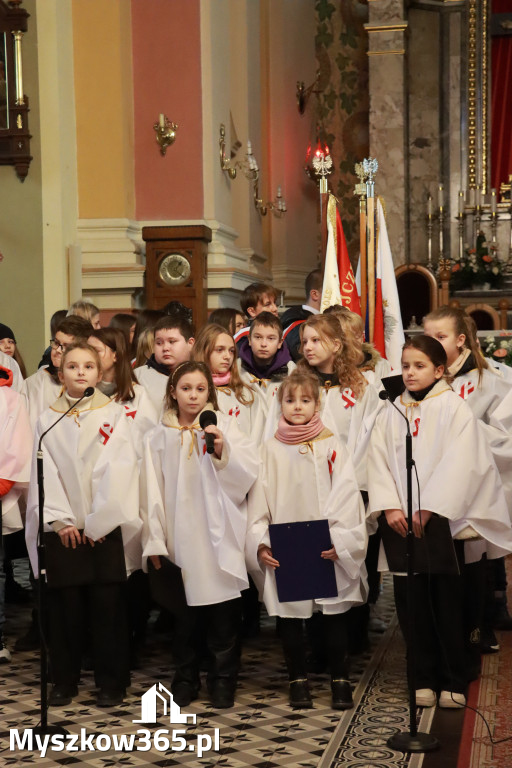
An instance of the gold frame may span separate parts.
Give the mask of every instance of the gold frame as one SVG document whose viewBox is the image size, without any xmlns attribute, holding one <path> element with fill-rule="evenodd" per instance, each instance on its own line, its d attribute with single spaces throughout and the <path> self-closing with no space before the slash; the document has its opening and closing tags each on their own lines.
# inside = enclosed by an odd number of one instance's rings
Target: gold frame
<svg viewBox="0 0 512 768">
<path fill-rule="evenodd" d="M 490 158 L 489 137 L 490 115 L 489 81 L 490 57 L 489 33 L 490 0 L 468 0 L 468 24 L 467 29 L 468 51 L 467 74 L 468 159 L 467 172 L 468 188 L 474 189 L 479 186 L 483 194 L 487 194 L 489 190 Z"/>
</svg>

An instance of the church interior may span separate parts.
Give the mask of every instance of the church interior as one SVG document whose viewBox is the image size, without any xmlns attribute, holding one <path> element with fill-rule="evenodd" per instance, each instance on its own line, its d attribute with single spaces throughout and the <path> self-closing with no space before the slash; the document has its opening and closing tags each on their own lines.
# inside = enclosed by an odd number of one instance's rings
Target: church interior
<svg viewBox="0 0 512 768">
<path fill-rule="evenodd" d="M 512 334 L 512 7 L 508 0 L 0 0 L 0 320 L 13 328 L 30 374 L 48 343 L 51 314 L 82 298 L 98 306 L 104 326 L 114 314 L 161 308 L 174 299 L 192 308 L 199 326 L 215 308 L 239 308 L 241 291 L 256 280 L 275 286 L 279 311 L 304 301 L 304 278 L 323 263 L 319 179 L 311 160 L 316 149 L 333 158 L 327 186 L 337 199 L 354 274 L 360 254 L 361 181 L 354 166 L 369 157 L 378 161 L 374 192 L 383 201 L 404 327 L 417 330 L 427 312 L 445 304 L 464 308 L 474 317 L 481 339 L 491 334 L 505 343 Z M 228 713 L 216 713 L 200 700 L 189 710 L 198 714 L 197 732 L 220 729 L 221 750 L 200 759 L 192 752 L 52 755 L 20 758 L 9 751 L 6 731 L 37 720 L 37 657 L 20 653 L 0 673 L 2 721 L 1 764 L 127 765 L 328 768 L 474 768 L 506 768 L 509 743 L 492 745 L 485 726 L 474 712 L 417 710 L 419 728 L 436 734 L 441 746 L 434 754 L 411 754 L 390 750 L 386 741 L 392 730 L 408 728 L 405 650 L 394 614 L 390 584 L 384 580 L 380 624 L 363 653 L 352 657 L 355 710 L 339 714 L 330 709 L 319 672 L 316 709 L 292 714 L 287 706 L 273 624 L 246 643 L 238 704 Z M 111 715 L 98 712 L 84 694 L 79 709 L 54 715 L 67 727 L 134 731 L 141 693 L 159 679 L 165 684 L 165 641 L 156 633 L 142 667 L 134 672 L 134 694 Z M 512 633 L 500 632 L 501 653 L 484 657 L 483 673 L 467 701 L 486 716 L 496 740 L 510 738 Z M 183 281 L 163 262 L 171 253 L 184 255 L 193 268 Z M 28 618 L 22 610 L 11 625 L 18 630 Z"/>
</svg>

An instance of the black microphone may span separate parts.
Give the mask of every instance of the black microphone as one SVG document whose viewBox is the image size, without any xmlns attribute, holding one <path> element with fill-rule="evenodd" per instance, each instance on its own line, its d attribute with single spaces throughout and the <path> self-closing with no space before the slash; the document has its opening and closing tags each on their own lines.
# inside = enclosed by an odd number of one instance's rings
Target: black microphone
<svg viewBox="0 0 512 768">
<path fill-rule="evenodd" d="M 217 425 L 217 417 L 215 412 L 210 410 L 206 410 L 201 413 L 199 420 L 200 426 L 204 431 L 207 426 L 212 425 Z M 214 444 L 215 436 L 209 432 L 205 432 L 206 450 L 208 454 L 214 454 Z"/>
<path fill-rule="evenodd" d="M 72 405 L 70 407 L 65 413 L 44 432 L 42 434 L 39 440 L 38 447 L 38 452 L 42 451 L 41 448 L 42 441 L 46 434 L 50 431 L 71 411 L 81 402 L 84 398 L 92 396 L 94 392 L 94 387 L 87 387 L 84 392 L 82 396 Z"/>
</svg>

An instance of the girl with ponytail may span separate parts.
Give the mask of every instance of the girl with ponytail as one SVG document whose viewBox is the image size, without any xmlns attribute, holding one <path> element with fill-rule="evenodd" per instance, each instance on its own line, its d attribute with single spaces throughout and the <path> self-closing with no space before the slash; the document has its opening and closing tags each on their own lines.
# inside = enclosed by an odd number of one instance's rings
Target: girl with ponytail
<svg viewBox="0 0 512 768">
<path fill-rule="evenodd" d="M 478 345 L 475 322 L 462 309 L 445 306 L 430 312 L 424 319 L 425 334 L 435 338 L 442 344 L 446 352 L 448 369 L 453 390 L 467 403 L 484 433 L 502 480 L 509 512 L 512 513 L 512 435 L 506 425 L 495 412 L 512 387 L 489 366 Z M 479 647 L 484 652 L 494 652 L 500 648 L 493 632 L 493 626 L 498 610 L 508 622 L 508 628 L 512 628 L 512 620 L 508 615 L 506 604 L 506 577 L 502 558 L 497 559 L 490 546 L 484 546 L 484 542 L 467 542 L 465 546 L 466 577 L 471 580 L 472 600 L 467 602 L 473 607 L 482 606 L 473 617 L 468 619 L 470 628 L 478 624 L 482 632 Z M 491 588 L 485 596 L 485 552 L 487 557 Z M 500 606 L 494 606 L 494 590 L 502 593 Z M 472 637 L 478 637 L 478 633 L 471 632 Z"/>
</svg>

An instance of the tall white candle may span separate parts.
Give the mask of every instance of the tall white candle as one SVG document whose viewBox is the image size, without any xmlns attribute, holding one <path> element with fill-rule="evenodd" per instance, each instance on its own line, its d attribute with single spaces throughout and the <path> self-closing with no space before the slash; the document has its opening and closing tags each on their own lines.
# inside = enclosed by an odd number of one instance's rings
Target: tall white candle
<svg viewBox="0 0 512 768">
<path fill-rule="evenodd" d="M 464 192 L 460 189 L 458 196 L 458 212 L 461 216 L 464 212 Z"/>
<path fill-rule="evenodd" d="M 475 192 L 474 188 L 470 188 L 469 191 L 469 203 L 470 207 L 474 207 L 475 205 Z"/>
<path fill-rule="evenodd" d="M 477 185 L 475 194 L 476 206 L 478 209 L 481 205 L 481 189 L 479 185 L 478 187 Z"/>
<path fill-rule="evenodd" d="M 428 206 L 428 216 L 432 216 L 433 211 L 432 198 L 432 197 L 429 193 L 427 198 Z"/>
<path fill-rule="evenodd" d="M 164 129 L 165 127 L 165 121 L 164 114 L 160 113 L 159 118 L 159 125 L 161 129 Z"/>
<path fill-rule="evenodd" d="M 438 190 L 438 203 L 439 209 L 443 207 L 444 200 L 443 185 L 439 185 Z"/>
<path fill-rule="evenodd" d="M 492 213 L 496 213 L 497 211 L 497 201 L 496 190 L 494 187 L 491 191 L 491 209 Z"/>
</svg>

